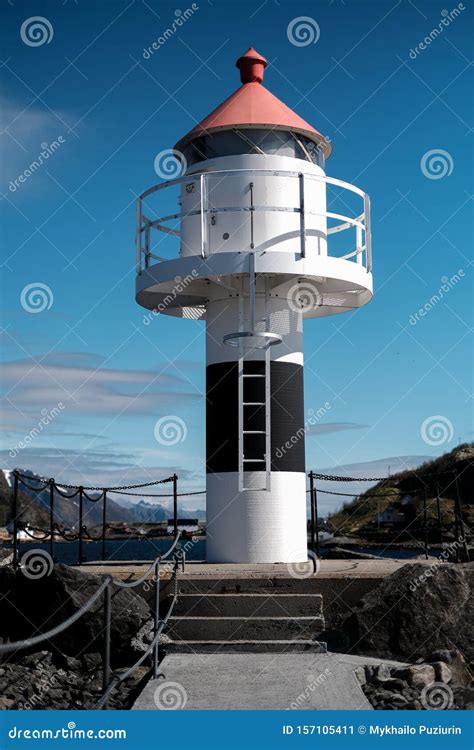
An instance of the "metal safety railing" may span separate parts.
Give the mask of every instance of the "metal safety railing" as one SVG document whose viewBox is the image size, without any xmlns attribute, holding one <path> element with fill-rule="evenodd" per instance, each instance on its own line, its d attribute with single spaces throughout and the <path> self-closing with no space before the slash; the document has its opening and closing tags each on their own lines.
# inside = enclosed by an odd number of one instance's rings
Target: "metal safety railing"
<svg viewBox="0 0 474 750">
<path fill-rule="evenodd" d="M 81 486 L 57 483 L 54 478 L 46 479 L 26 475 L 13 470 L 12 500 L 13 550 L 13 565 L 17 568 L 19 557 L 19 532 L 23 532 L 33 540 L 40 542 L 48 540 L 51 558 L 54 559 L 54 545 L 57 537 L 64 541 L 78 543 L 78 565 L 86 561 L 83 552 L 85 541 L 96 541 L 101 542 L 101 561 L 107 559 L 106 545 L 107 537 L 107 499 L 109 494 L 134 494 L 126 492 L 129 490 L 170 483 L 172 484 L 172 492 L 169 496 L 173 498 L 173 532 L 176 537 L 178 529 L 178 476 L 174 474 L 164 479 L 140 484 L 106 488 Z M 41 529 L 37 527 L 27 526 L 20 520 L 21 512 L 19 505 L 18 496 L 20 485 L 25 486 L 30 492 L 41 493 L 48 489 L 49 517 L 49 529 Z M 55 493 L 64 498 L 71 499 L 78 498 L 78 530 L 61 528 L 55 519 Z M 91 535 L 84 522 L 84 500 L 93 503 L 102 502 L 102 514 L 101 533 L 96 536 Z M 93 496 L 89 493 L 99 491 L 99 495 Z M 73 490 L 70 494 L 64 490 Z M 134 538 L 130 534 L 127 539 Z"/>
<path fill-rule="evenodd" d="M 211 218 L 220 213 L 229 212 L 250 212 L 250 228 L 249 247 L 254 248 L 254 212 L 287 212 L 300 214 L 300 228 L 301 256 L 306 256 L 307 216 L 312 216 L 339 221 L 336 225 L 326 228 L 327 236 L 351 229 L 355 230 L 355 239 L 354 248 L 344 255 L 335 255 L 341 260 L 353 259 L 357 263 L 363 265 L 369 273 L 372 268 L 371 231 L 370 218 L 370 200 L 368 195 L 359 188 L 344 181 L 327 176 L 295 171 L 263 169 L 236 169 L 192 173 L 176 179 L 163 182 L 148 189 L 139 196 L 136 203 L 136 270 L 138 274 L 149 266 L 151 260 L 162 261 L 167 260 L 151 251 L 151 231 L 155 230 L 178 237 L 182 235 L 178 226 L 182 219 L 193 216 L 200 216 L 201 256 L 205 259 L 209 253 L 208 229 Z M 252 180 L 249 184 L 249 206 L 214 206 L 211 202 L 209 180 L 216 177 L 221 178 L 246 175 L 250 178 L 267 177 L 279 177 L 298 179 L 299 206 L 289 207 L 254 204 L 254 185 Z M 183 184 L 199 184 L 199 206 L 190 211 L 179 211 L 157 218 L 149 218 L 145 212 L 145 200 L 153 194 L 171 187 Z M 309 204 L 306 187 L 312 182 L 318 182 L 348 191 L 362 198 L 363 204 L 362 210 L 358 215 L 350 216 L 329 211 L 313 210 Z M 328 241 L 328 255 L 331 256 L 330 245 Z M 169 222 L 175 222 L 173 226 L 169 226 Z"/>
<path fill-rule="evenodd" d="M 450 491 L 454 494 L 455 557 L 458 562 L 463 558 L 469 562 L 469 553 L 465 535 L 463 513 L 463 505 L 460 487 L 460 478 L 458 470 L 454 469 L 420 476 L 417 470 L 406 470 L 407 474 L 413 477 L 413 487 L 403 489 L 403 495 L 420 496 L 422 501 L 423 535 L 423 542 L 422 546 L 426 559 L 428 559 L 428 485 L 426 479 L 433 485 L 436 499 L 436 519 L 440 542 L 443 542 L 443 523 L 441 507 L 441 500 L 443 495 Z M 310 511 L 310 549 L 313 556 L 319 557 L 320 549 L 318 513 L 318 493 L 354 498 L 358 497 L 361 501 L 365 502 L 373 498 L 380 499 L 391 496 L 400 499 L 400 491 L 390 492 L 390 483 L 397 477 L 358 477 L 330 475 L 310 471 L 307 475 L 309 479 Z M 334 481 L 347 483 L 362 482 L 379 482 L 383 488 L 383 494 L 371 494 L 370 490 L 362 493 L 344 493 L 318 489 L 316 485 L 316 480 L 325 481 Z M 442 485 L 440 479 L 444 477 Z"/>
<path fill-rule="evenodd" d="M 174 609 L 178 596 L 177 574 L 180 563 L 184 571 L 185 559 L 185 550 L 175 553 L 181 533 L 178 531 L 171 546 L 166 553 L 156 558 L 142 576 L 135 581 L 127 582 L 116 580 L 109 575 L 82 607 L 63 622 L 46 632 L 20 641 L 0 644 L 0 656 L 31 648 L 39 644 L 52 639 L 69 628 L 88 612 L 102 596 L 103 619 L 102 674 L 102 686 L 101 697 L 95 707 L 97 709 L 107 709 L 110 697 L 118 685 L 130 676 L 151 656 L 153 678 L 158 677 L 159 653 L 159 639 Z M 119 589 L 134 588 L 145 582 L 153 571 L 154 586 L 153 629 L 153 639 L 142 655 L 133 665 L 126 669 L 112 672 L 111 665 L 112 603 L 112 591 L 114 587 Z M 175 552 L 172 565 L 171 579 L 174 587 L 173 599 L 164 617 L 160 618 L 160 584 L 161 576 L 160 565 Z"/>
</svg>

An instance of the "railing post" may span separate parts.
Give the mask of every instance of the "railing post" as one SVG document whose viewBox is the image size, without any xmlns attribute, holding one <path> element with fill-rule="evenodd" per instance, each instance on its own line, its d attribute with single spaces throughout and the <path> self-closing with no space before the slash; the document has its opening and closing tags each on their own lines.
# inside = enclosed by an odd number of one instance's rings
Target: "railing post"
<svg viewBox="0 0 474 750">
<path fill-rule="evenodd" d="M 54 559 L 54 479 L 49 479 L 50 491 L 50 554 L 53 561 Z"/>
<path fill-rule="evenodd" d="M 424 529 L 424 547 L 425 559 L 428 560 L 428 539 L 427 516 L 427 504 L 426 487 L 423 487 L 422 493 L 423 501 L 423 507 Z"/>
<path fill-rule="evenodd" d="M 301 257 L 305 257 L 306 253 L 306 238 L 305 215 L 305 202 L 304 179 L 304 174 L 299 172 L 299 189 L 300 211 L 300 227 L 301 249 Z"/>
<path fill-rule="evenodd" d="M 141 263 L 142 241 L 142 200 L 139 196 L 136 202 L 136 221 L 137 225 L 136 232 L 136 273 L 139 274 L 141 273 Z"/>
<path fill-rule="evenodd" d="M 154 638 L 156 638 L 159 627 L 160 581 L 159 558 L 156 562 L 155 571 L 155 581 L 154 604 Z M 153 678 L 156 679 L 158 675 L 158 667 L 159 645 L 157 640 L 153 650 Z"/>
<path fill-rule="evenodd" d="M 370 202 L 369 196 L 365 194 L 364 197 L 365 235 L 366 257 L 366 268 L 367 272 L 372 272 L 372 257 L 371 234 Z"/>
<path fill-rule="evenodd" d="M 13 494 L 12 502 L 13 524 L 13 566 L 15 570 L 18 566 L 18 475 L 15 469 L 14 473 Z"/>
<path fill-rule="evenodd" d="M 173 476 L 173 516 L 174 536 L 176 537 L 178 531 L 178 500 L 177 483 L 178 477 L 175 473 Z"/>
<path fill-rule="evenodd" d="M 469 560 L 469 553 L 465 537 L 464 530 L 464 523 L 462 515 L 462 501 L 460 492 L 459 481 L 459 476 L 458 471 L 459 470 L 455 469 L 455 487 L 456 491 L 455 508 L 455 514 L 459 519 L 459 523 L 458 527 L 460 531 L 460 535 L 461 536 L 457 537 L 458 545 L 462 543 L 464 551 L 464 557 L 466 562 L 470 561 Z"/>
<path fill-rule="evenodd" d="M 206 174 L 201 172 L 200 179 L 200 203 L 201 225 L 201 255 L 204 260 L 207 256 L 207 189 Z"/>
<path fill-rule="evenodd" d="M 310 499 L 311 521 L 310 529 L 311 539 L 311 550 L 313 554 L 316 554 L 315 533 L 315 516 L 314 493 L 314 474 L 311 470 L 309 474 L 310 484 Z"/>
<path fill-rule="evenodd" d="M 253 193 L 254 183 L 250 181 L 249 185 L 250 195 L 250 247 L 253 251 L 254 247 L 254 198 Z"/>
<path fill-rule="evenodd" d="M 78 551 L 79 565 L 81 565 L 83 561 L 83 488 L 82 485 L 79 489 L 79 524 L 78 547 Z"/>
<path fill-rule="evenodd" d="M 360 226 L 356 225 L 356 250 L 358 251 L 356 257 L 356 261 L 360 266 L 362 263 L 362 230 Z"/>
<path fill-rule="evenodd" d="M 102 543 L 101 558 L 103 562 L 106 558 L 106 515 L 107 495 L 107 491 L 105 488 L 103 491 L 103 497 L 102 520 Z"/>
<path fill-rule="evenodd" d="M 103 683 L 102 681 L 103 692 L 105 692 L 109 685 L 110 681 L 110 664 L 111 642 L 111 581 L 110 578 L 104 592 L 104 638 L 103 661 Z M 108 708 L 108 700 L 106 700 L 103 706 L 103 710 Z"/>
<path fill-rule="evenodd" d="M 440 538 L 440 544 L 443 545 L 443 537 L 442 518 L 440 500 L 440 491 L 439 482 L 436 482 L 437 507 L 437 514 L 439 530 Z"/>
</svg>

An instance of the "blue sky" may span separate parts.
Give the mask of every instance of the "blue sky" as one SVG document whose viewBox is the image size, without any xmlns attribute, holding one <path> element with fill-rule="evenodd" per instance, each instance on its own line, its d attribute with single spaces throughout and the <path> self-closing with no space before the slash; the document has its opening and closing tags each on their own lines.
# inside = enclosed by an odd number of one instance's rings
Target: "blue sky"
<svg viewBox="0 0 474 750">
<path fill-rule="evenodd" d="M 2 312 L 3 404 L 2 465 L 27 467 L 65 481 L 118 484 L 157 478 L 176 470 L 188 490 L 204 487 L 204 324 L 159 315 L 146 327 L 144 312 L 134 301 L 134 197 L 159 180 L 154 170 L 155 155 L 168 148 L 239 85 L 235 61 L 251 44 L 270 60 L 264 85 L 332 140 L 333 150 L 326 173 L 358 185 L 372 197 L 375 298 L 361 311 L 305 323 L 305 405 L 316 410 L 328 401 L 332 406 L 307 440 L 307 467 L 318 469 L 349 465 L 361 471 L 414 464 L 472 439 L 472 268 L 469 260 L 472 238 L 472 11 L 467 5 L 421 50 L 419 45 L 457 5 L 409 0 L 369 2 L 223 2 L 202 0 L 186 22 L 147 60 L 142 54 L 188 6 L 150 0 L 91 2 L 16 2 L 3 4 L 1 88 L 2 129 Z M 159 444 L 153 435 L 157 419 L 177 415 L 186 425 L 186 438 L 174 446 Z M 295 46 L 288 37 L 288 24 L 297 16 L 310 16 L 320 33 L 316 43 Z M 22 41 L 21 25 L 34 15 L 47 18 L 49 41 L 35 47 Z M 36 314 L 25 309 L 29 284 L 46 284 L 47 308 Z M 18 178 L 46 145 L 60 143 L 44 164 L 21 183 Z M 60 401 L 64 406 L 25 448 L 19 444 Z M 456 273 L 457 279 L 423 317 L 415 315 Z M 426 174 L 431 151 L 440 152 L 441 173 Z M 176 247 L 171 237 L 162 244 L 163 253 L 172 257 Z M 425 433 L 433 422 L 441 422 L 441 433 Z"/>
</svg>

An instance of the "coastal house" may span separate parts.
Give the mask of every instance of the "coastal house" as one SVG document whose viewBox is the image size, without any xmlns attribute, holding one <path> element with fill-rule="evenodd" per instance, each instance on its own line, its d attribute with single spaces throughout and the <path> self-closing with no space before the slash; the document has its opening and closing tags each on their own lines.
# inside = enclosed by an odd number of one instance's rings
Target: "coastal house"
<svg viewBox="0 0 474 750">
<path fill-rule="evenodd" d="M 405 515 L 398 508 L 393 505 L 389 505 L 382 511 L 378 513 L 378 524 L 390 524 L 403 523 L 405 520 Z"/>
</svg>

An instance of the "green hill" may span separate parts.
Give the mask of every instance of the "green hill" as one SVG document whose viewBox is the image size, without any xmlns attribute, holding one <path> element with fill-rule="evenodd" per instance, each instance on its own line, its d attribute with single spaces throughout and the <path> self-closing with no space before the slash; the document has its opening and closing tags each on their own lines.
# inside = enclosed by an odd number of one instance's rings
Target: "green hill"
<svg viewBox="0 0 474 750">
<path fill-rule="evenodd" d="M 424 532 L 424 514 L 423 491 L 426 490 L 427 506 L 427 525 L 434 538 L 438 525 L 438 508 L 437 497 L 439 492 L 442 528 L 445 534 L 454 530 L 455 520 L 456 477 L 463 508 L 462 516 L 466 531 L 471 528 L 474 521 L 474 444 L 463 444 L 438 458 L 424 463 L 415 470 L 400 472 L 377 484 L 350 502 L 344 504 L 341 509 L 329 516 L 328 521 L 338 535 L 355 535 L 374 539 L 378 536 L 396 535 L 400 542 L 411 536 L 417 538 Z M 394 517 L 394 521 L 389 521 L 390 515 Z"/>
</svg>

